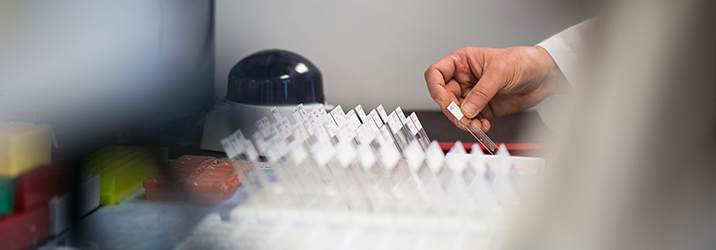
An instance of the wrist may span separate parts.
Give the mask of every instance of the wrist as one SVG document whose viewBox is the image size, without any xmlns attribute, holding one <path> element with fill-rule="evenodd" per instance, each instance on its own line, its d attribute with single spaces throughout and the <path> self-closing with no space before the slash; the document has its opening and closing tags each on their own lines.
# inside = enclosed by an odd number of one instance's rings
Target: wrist
<svg viewBox="0 0 716 250">
<path fill-rule="evenodd" d="M 543 79 L 541 85 L 547 89 L 547 95 L 550 96 L 555 94 L 562 93 L 569 89 L 569 84 L 567 80 L 563 74 L 561 70 L 547 50 L 541 46 L 537 45 L 538 46 L 534 46 L 536 53 L 535 53 L 538 61 L 540 65 L 542 65 L 541 69 L 543 72 Z"/>
</svg>

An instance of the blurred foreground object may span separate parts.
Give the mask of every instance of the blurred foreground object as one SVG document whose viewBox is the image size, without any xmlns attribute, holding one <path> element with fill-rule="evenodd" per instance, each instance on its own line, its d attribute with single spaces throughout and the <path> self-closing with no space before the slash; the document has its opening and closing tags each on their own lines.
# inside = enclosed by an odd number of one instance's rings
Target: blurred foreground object
<svg viewBox="0 0 716 250">
<path fill-rule="evenodd" d="M 5 216 L 0 218 L 0 245 L 2 249 L 13 250 L 18 250 L 27 248 L 33 246 L 50 236 L 49 227 L 49 215 L 48 204 L 45 204 L 37 208 L 30 210 Z"/>
<path fill-rule="evenodd" d="M 509 249 L 629 249 L 633 250 L 678 249 L 714 249 L 716 245 L 716 143 L 716 38 L 716 1 L 647 1 L 609 1 L 602 19 L 601 34 L 594 40 L 591 66 L 583 69 L 579 101 L 573 105 L 567 129 L 547 160 L 551 167 L 543 183 L 541 195 L 523 211 L 527 212 L 514 235 L 506 240 Z"/>
<path fill-rule="evenodd" d="M 51 127 L 44 125 L 38 125 L 26 123 L 0 123 L 0 246 L 4 249 L 22 249 L 32 246 L 50 236 L 49 223 L 50 225 L 49 199 L 55 195 L 65 192 L 67 185 L 61 181 L 66 177 L 57 166 L 47 166 L 51 161 Z"/>
<path fill-rule="evenodd" d="M 49 164 L 51 160 L 51 131 L 49 126 L 24 123 L 0 123 L 0 177 L 7 178 L 13 178 L 22 173 L 30 170 L 34 168 Z"/>
</svg>

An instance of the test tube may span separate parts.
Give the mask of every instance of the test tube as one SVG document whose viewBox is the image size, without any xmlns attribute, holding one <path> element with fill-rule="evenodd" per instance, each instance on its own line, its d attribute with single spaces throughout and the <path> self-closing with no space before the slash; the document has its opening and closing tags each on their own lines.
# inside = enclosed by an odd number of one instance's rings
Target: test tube
<svg viewBox="0 0 716 250">
<path fill-rule="evenodd" d="M 390 130 L 393 140 L 397 143 L 395 143 L 402 155 L 403 151 L 407 145 L 412 139 L 403 133 L 404 126 L 405 127 L 398 117 L 398 116 L 394 110 L 388 117 L 386 124 Z"/>
<path fill-rule="evenodd" d="M 408 116 L 408 120 L 410 120 L 405 123 L 412 124 L 416 131 L 412 131 L 413 135 L 415 136 L 423 149 L 426 150 L 430 144 L 430 140 L 427 135 L 422 125 L 415 112 L 413 112 Z"/>
<path fill-rule="evenodd" d="M 360 119 L 361 123 L 365 123 L 367 120 L 367 116 L 361 105 L 359 103 L 354 109 L 356 113 L 357 114 L 359 119 Z"/>
<path fill-rule="evenodd" d="M 387 123 L 388 122 L 387 120 L 388 116 L 385 110 L 382 105 L 379 105 L 376 109 L 379 116 L 383 123 Z"/>
<path fill-rule="evenodd" d="M 400 121 L 401 125 L 403 125 L 404 126 L 400 129 L 403 135 L 406 139 L 409 142 L 415 139 L 414 135 L 407 124 L 409 122 L 407 118 L 399 105 L 394 111 L 397 115 Z"/>
<path fill-rule="evenodd" d="M 482 144 L 489 153 L 494 155 L 495 151 L 497 150 L 497 146 L 495 144 L 482 130 L 482 129 L 471 120 L 464 116 L 462 112 L 458 106 L 454 102 L 450 102 L 452 103 L 448 106 L 448 110 L 452 113 L 455 118 L 461 122 L 465 129 L 467 129 L 480 144 Z"/>
</svg>

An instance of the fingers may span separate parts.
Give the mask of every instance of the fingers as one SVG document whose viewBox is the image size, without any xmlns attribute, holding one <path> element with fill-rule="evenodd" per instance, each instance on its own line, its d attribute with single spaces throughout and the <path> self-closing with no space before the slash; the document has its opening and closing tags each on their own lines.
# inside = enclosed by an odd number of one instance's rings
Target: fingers
<svg viewBox="0 0 716 250">
<path fill-rule="evenodd" d="M 478 119 L 475 119 L 481 123 L 481 130 L 484 132 L 488 132 L 490 130 L 491 126 L 489 120 L 482 118 Z"/>
<path fill-rule="evenodd" d="M 443 109 L 448 105 L 444 102 L 449 99 L 450 95 L 449 91 L 446 89 L 446 85 L 444 77 L 442 73 L 436 69 L 431 66 L 425 73 L 425 77 L 428 89 L 431 96 L 436 103 Z"/>
<path fill-rule="evenodd" d="M 462 88 L 460 84 L 454 79 L 450 79 L 446 84 L 446 88 L 448 92 L 459 98 L 462 96 Z"/>
<path fill-rule="evenodd" d="M 461 108 L 464 114 L 469 118 L 473 118 L 483 110 L 491 99 L 496 95 L 496 93 L 502 89 L 504 85 L 504 77 L 500 74 L 499 70 L 490 70 L 486 69 L 484 73 L 477 83 L 467 95 L 461 104 Z"/>
<path fill-rule="evenodd" d="M 424 75 L 429 92 L 434 101 L 438 104 L 445 115 L 458 127 L 465 130 L 464 125 L 459 121 L 447 110 L 447 106 L 452 102 L 461 104 L 464 113 L 470 118 L 474 118 L 486 105 L 489 100 L 503 87 L 497 79 L 500 75 L 486 75 L 483 69 L 483 63 L 484 59 L 479 48 L 463 48 L 439 60 L 428 68 Z M 489 130 L 490 123 L 485 119 L 479 119 L 483 131 Z M 482 112 L 488 112 L 485 117 L 491 117 L 490 109 Z M 477 86 L 481 84 L 486 86 Z"/>
</svg>

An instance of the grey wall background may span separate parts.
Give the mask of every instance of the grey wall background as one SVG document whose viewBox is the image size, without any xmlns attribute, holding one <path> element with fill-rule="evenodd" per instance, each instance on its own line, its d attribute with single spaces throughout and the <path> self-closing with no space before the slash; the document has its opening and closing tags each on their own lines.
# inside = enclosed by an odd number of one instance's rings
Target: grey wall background
<svg viewBox="0 0 716 250">
<path fill-rule="evenodd" d="M 369 109 L 382 103 L 389 110 L 399 105 L 404 109 L 438 109 L 428 94 L 422 73 L 435 61 L 462 47 L 469 46 L 504 47 L 535 44 L 557 32 L 590 17 L 594 11 L 591 4 L 584 1 L 547 0 L 543 1 L 527 0 L 352 0 L 346 1 L 324 0 L 273 0 L 251 1 L 216 0 L 215 11 L 215 93 L 220 99 L 225 96 L 228 73 L 232 66 L 246 56 L 259 50 L 275 48 L 290 50 L 302 55 L 319 67 L 324 76 L 324 89 L 328 103 L 351 107 L 360 104 Z"/>
</svg>

